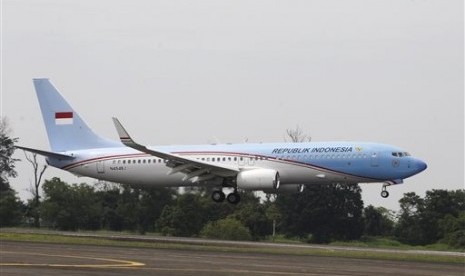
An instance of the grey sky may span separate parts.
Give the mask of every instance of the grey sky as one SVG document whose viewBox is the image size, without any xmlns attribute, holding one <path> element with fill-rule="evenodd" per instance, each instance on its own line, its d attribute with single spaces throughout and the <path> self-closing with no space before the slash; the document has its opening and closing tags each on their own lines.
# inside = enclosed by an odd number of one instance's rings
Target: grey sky
<svg viewBox="0 0 465 276">
<path fill-rule="evenodd" d="M 21 145 L 48 149 L 48 143 L 31 79 L 35 77 L 49 77 L 93 129 L 104 136 L 117 139 L 110 116 L 118 116 L 135 138 L 146 144 L 200 144 L 214 141 L 215 137 L 223 142 L 275 142 L 283 140 L 286 129 L 298 125 L 316 141 L 335 140 L 353 140 L 382 142 L 402 147 L 429 164 L 428 171 L 406 180 L 406 184 L 389 188 L 390 197 L 384 200 L 379 196 L 381 185 L 362 185 L 364 203 L 396 209 L 403 193 L 413 191 L 421 195 L 428 189 L 458 189 L 464 187 L 464 1 L 423 0 L 343 1 L 249 1 L 138 1 L 4 0 L 2 4 L 2 114 L 9 117 L 15 136 L 19 137 Z M 23 199 L 30 196 L 26 190 L 32 177 L 30 166 L 24 161 L 17 164 L 19 177 L 11 181 Z M 79 179 L 55 169 L 48 169 L 46 178 L 57 175 L 70 182 L 94 182 L 86 178 Z M 22 151 L 15 155 L 22 159 Z"/>
</svg>

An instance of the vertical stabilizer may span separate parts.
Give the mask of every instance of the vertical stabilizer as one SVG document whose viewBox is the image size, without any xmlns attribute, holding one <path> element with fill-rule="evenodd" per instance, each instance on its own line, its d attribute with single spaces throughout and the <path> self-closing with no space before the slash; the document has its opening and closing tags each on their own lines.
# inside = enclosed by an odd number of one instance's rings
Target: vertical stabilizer
<svg viewBox="0 0 465 276">
<path fill-rule="evenodd" d="M 70 106 L 48 79 L 34 79 L 33 81 L 39 102 L 43 118 L 46 128 L 50 145 L 52 151 L 57 152 L 61 152 L 73 150 L 96 148 L 101 148 L 121 146 L 118 142 L 102 138 L 93 132 L 81 118 L 77 112 Z"/>
</svg>

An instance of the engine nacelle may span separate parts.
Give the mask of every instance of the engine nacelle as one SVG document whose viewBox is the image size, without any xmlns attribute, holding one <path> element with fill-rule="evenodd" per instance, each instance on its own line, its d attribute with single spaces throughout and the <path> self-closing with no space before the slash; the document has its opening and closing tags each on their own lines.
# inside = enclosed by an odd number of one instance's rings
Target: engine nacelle
<svg viewBox="0 0 465 276">
<path fill-rule="evenodd" d="M 291 194 L 300 193 L 304 191 L 305 185 L 301 184 L 281 184 L 278 189 L 264 189 L 263 191 L 264 193 L 275 194 Z"/>
<path fill-rule="evenodd" d="M 270 169 L 254 169 L 252 170 L 248 170 L 239 172 L 236 180 L 237 188 L 245 190 L 263 190 L 267 189 L 274 190 L 279 188 L 280 184 L 280 179 L 279 174 L 276 170 Z"/>
</svg>

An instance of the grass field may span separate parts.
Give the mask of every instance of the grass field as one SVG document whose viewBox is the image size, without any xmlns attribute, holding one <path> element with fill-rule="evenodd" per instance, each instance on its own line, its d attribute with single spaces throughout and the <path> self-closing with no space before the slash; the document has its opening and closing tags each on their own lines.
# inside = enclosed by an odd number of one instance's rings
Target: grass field
<svg viewBox="0 0 465 276">
<path fill-rule="evenodd" d="M 14 229 L 1 229 L 0 234 L 0 241 L 13 241 L 67 244 L 100 245 L 137 248 L 172 249 L 176 249 L 201 251 L 237 252 L 296 255 L 303 255 L 324 256 L 373 259 L 430 262 L 465 263 L 465 256 L 448 256 L 433 254 L 427 252 L 415 254 L 402 249 L 394 251 L 384 250 L 383 251 L 371 250 L 366 244 L 364 245 L 349 243 L 347 248 L 340 249 L 329 246 L 327 247 L 322 246 L 310 247 L 284 247 L 264 246 L 260 243 L 235 243 L 216 241 L 212 243 L 205 240 L 196 240 L 193 242 L 180 240 L 162 239 L 150 239 L 150 235 L 133 238 L 133 235 L 125 237 L 125 234 L 108 232 L 85 232 L 93 235 L 91 236 L 71 236 L 72 232 L 68 234 L 63 232 L 45 231 L 17 231 Z M 337 246 L 345 246 L 348 244 L 337 244 Z M 148 237 L 149 239 L 143 240 Z"/>
</svg>

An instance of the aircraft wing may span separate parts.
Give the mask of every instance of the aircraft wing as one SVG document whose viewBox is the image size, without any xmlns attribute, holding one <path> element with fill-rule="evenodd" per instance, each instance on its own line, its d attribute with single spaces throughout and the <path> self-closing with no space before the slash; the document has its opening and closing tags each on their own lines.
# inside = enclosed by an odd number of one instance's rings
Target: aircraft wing
<svg viewBox="0 0 465 276">
<path fill-rule="evenodd" d="M 166 165 L 172 169 L 168 174 L 181 173 L 185 174 L 184 180 L 190 180 L 193 182 L 199 182 L 209 180 L 218 177 L 228 177 L 235 176 L 240 170 L 237 168 L 223 165 L 207 163 L 196 159 L 184 157 L 170 153 L 151 149 L 143 145 L 137 143 L 133 140 L 117 118 L 113 117 L 113 121 L 121 141 L 125 145 L 129 147 L 156 157 L 167 160 Z"/>
</svg>

